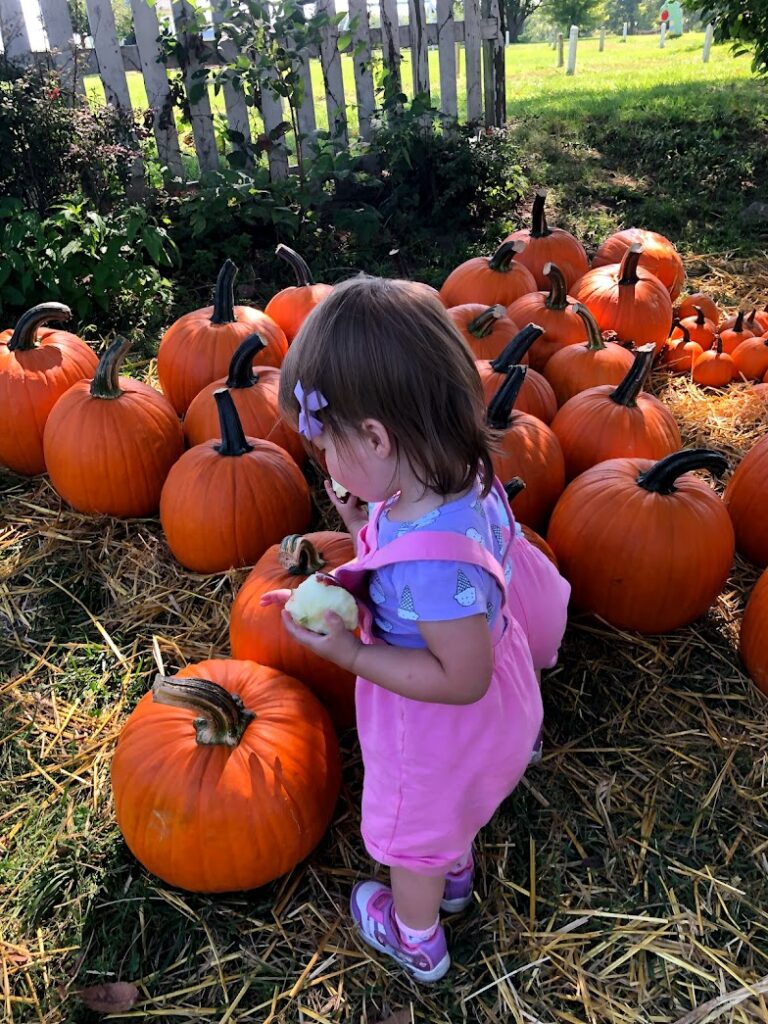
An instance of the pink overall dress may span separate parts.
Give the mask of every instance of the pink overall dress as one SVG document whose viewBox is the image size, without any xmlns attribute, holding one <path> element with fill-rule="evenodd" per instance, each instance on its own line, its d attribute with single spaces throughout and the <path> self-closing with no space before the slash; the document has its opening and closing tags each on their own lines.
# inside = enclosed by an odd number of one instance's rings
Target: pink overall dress
<svg viewBox="0 0 768 1024">
<path fill-rule="evenodd" d="M 388 866 L 400 866 L 422 874 L 441 876 L 468 853 L 474 838 L 523 776 L 542 723 L 542 704 L 528 637 L 510 609 L 503 567 L 478 541 L 454 532 L 409 533 L 377 548 L 379 505 L 359 536 L 357 558 L 333 572 L 340 583 L 361 599 L 362 637 L 366 643 L 381 643 L 372 633 L 372 617 L 366 604 L 367 574 L 386 565 L 407 561 L 437 560 L 468 563 L 482 567 L 496 580 L 502 595 L 501 609 L 491 629 L 494 654 L 493 676 L 485 696 L 471 705 L 449 705 L 404 698 L 358 676 L 356 687 L 357 724 L 365 770 L 362 806 L 362 836 L 372 858 Z M 556 583 L 562 578 L 544 557 L 545 566 L 526 552 L 524 575 L 545 574 L 558 604 L 553 625 L 543 629 L 536 646 L 541 668 L 555 660 L 564 622 L 563 590 Z M 519 544 L 535 549 L 514 532 L 514 520 L 504 497 L 510 524 L 511 551 Z M 541 619 L 545 621 L 551 609 L 543 608 Z"/>
</svg>

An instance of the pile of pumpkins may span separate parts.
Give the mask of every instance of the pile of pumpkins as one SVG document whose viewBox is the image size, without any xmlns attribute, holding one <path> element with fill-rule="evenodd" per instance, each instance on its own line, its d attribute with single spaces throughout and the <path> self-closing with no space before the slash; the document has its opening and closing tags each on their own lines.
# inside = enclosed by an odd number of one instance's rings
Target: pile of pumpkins
<svg viewBox="0 0 768 1024">
<path fill-rule="evenodd" d="M 354 556 L 349 535 L 328 531 L 306 534 L 311 512 L 303 442 L 278 414 L 279 365 L 305 317 L 331 290 L 314 282 L 302 257 L 281 245 L 277 253 L 295 268 L 297 285 L 277 293 L 263 311 L 234 304 L 235 265 L 227 260 L 218 277 L 213 305 L 177 319 L 161 340 L 157 364 L 162 392 L 119 373 L 130 343 L 118 337 L 99 360 L 77 336 L 41 325 L 68 319 L 69 310 L 53 302 L 33 308 L 0 338 L 0 407 L 12 411 L 0 421 L 0 464 L 25 475 L 47 471 L 57 493 L 80 512 L 142 517 L 158 513 L 170 550 L 183 567 L 206 573 L 254 565 L 233 604 L 230 627 L 232 657 L 190 665 L 173 679 L 159 678 L 128 719 L 112 763 L 117 820 L 130 848 L 144 865 L 169 883 L 208 893 L 258 886 L 287 871 L 311 850 L 327 827 L 339 789 L 339 757 L 334 730 L 354 724 L 354 678 L 296 644 L 282 628 L 277 607 L 260 607 L 263 592 L 296 585 L 315 570 L 330 571 Z M 751 450 L 728 482 L 723 501 L 693 470 L 722 474 L 729 466 L 721 452 L 683 449 L 677 423 L 663 404 L 643 389 L 654 363 L 685 373 L 704 387 L 724 386 L 737 376 L 759 381 L 768 375 L 768 312 L 724 320 L 711 298 L 694 294 L 675 307 L 684 283 L 683 262 L 667 238 L 638 228 L 620 232 L 602 243 L 590 266 L 583 245 L 568 232 L 547 226 L 542 191 L 534 199 L 532 227 L 505 238 L 493 255 L 468 260 L 452 271 L 437 294 L 474 354 L 488 404 L 488 421 L 499 433 L 494 469 L 510 486 L 514 512 L 529 537 L 558 562 L 572 586 L 573 603 L 620 628 L 647 633 L 670 632 L 708 610 L 731 572 L 735 548 L 763 568 L 768 563 L 768 436 Z M 756 585 L 743 620 L 741 653 L 751 677 L 768 694 L 768 571 Z M 194 816 L 185 803 L 189 792 L 197 794 Z M 754 390 L 766 398 L 768 380 Z M 173 785 L 179 772 L 190 785 Z"/>
</svg>

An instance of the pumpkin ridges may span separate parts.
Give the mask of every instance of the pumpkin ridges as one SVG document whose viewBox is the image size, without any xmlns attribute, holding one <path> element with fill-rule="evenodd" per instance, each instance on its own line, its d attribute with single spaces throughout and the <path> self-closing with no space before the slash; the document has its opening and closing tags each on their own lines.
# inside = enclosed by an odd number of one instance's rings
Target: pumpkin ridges
<svg viewBox="0 0 768 1024">
<path fill-rule="evenodd" d="M 552 356 L 547 362 L 544 375 L 551 385 L 560 406 L 576 394 L 591 387 L 606 384 L 618 385 L 633 363 L 632 353 L 613 342 L 604 342 L 591 312 L 582 303 L 576 303 L 573 308 L 584 324 L 588 339 L 587 343 L 566 346 Z"/>
<path fill-rule="evenodd" d="M 510 316 L 520 322 L 534 321 L 541 324 L 544 334 L 531 350 L 529 362 L 533 369 L 542 372 L 551 356 L 565 346 L 586 341 L 587 337 L 584 325 L 572 307 L 575 300 L 566 291 L 564 278 L 559 267 L 551 261 L 543 267 L 543 273 L 550 283 L 549 289 L 524 295 L 509 307 Z"/>
<path fill-rule="evenodd" d="M 685 277 L 685 272 L 682 260 L 671 242 L 659 233 L 638 228 L 630 228 L 613 234 L 600 245 L 592 261 L 593 269 L 620 262 L 627 248 L 634 244 L 641 244 L 644 250 L 641 262 L 641 266 L 659 279 L 673 302 L 681 292 Z"/>
<path fill-rule="evenodd" d="M 768 507 L 768 437 L 764 437 L 754 445 L 737 466 L 726 487 L 723 499 L 734 526 L 738 551 L 745 557 L 761 567 L 768 565 L 768 517 L 765 512 Z"/>
<path fill-rule="evenodd" d="M 740 656 L 748 673 L 754 684 L 768 697 L 768 570 L 759 578 L 748 600 L 741 626 L 739 647 Z"/>
</svg>

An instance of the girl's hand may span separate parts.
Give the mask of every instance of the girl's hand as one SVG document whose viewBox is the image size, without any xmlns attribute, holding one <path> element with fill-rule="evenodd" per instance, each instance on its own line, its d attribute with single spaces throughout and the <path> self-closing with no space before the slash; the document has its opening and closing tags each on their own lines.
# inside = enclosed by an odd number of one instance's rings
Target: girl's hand
<svg viewBox="0 0 768 1024">
<path fill-rule="evenodd" d="M 349 533 L 354 537 L 368 520 L 367 508 L 358 498 L 350 493 L 344 501 L 337 496 L 329 479 L 325 479 L 324 483 L 326 492 L 330 500 L 339 514 Z"/>
<path fill-rule="evenodd" d="M 298 642 L 326 660 L 330 661 L 351 672 L 355 672 L 354 668 L 359 652 L 365 646 L 352 632 L 345 627 L 341 618 L 333 612 L 326 612 L 324 617 L 329 633 L 325 635 L 311 631 L 297 624 L 288 611 L 283 608 L 282 619 L 286 631 Z M 283 593 L 279 591 L 273 593 Z"/>
<path fill-rule="evenodd" d="M 283 607 L 289 599 L 292 593 L 290 589 L 286 588 L 284 589 L 279 589 L 267 592 L 261 596 L 260 601 L 261 606 L 277 605 Z"/>
</svg>

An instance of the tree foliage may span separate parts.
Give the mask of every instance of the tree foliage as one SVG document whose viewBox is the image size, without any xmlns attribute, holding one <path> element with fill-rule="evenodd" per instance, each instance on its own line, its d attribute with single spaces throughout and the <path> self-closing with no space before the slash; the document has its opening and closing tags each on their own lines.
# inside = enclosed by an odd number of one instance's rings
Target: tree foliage
<svg viewBox="0 0 768 1024">
<path fill-rule="evenodd" d="M 546 4 L 550 18 L 562 31 L 567 32 L 573 24 L 582 29 L 588 29 L 594 26 L 600 18 L 602 11 L 602 5 L 601 0 L 546 0 Z"/>
<path fill-rule="evenodd" d="M 506 30 L 509 34 L 510 42 L 517 42 L 523 30 L 526 20 L 541 6 L 542 0 L 504 0 L 503 9 Z"/>
<path fill-rule="evenodd" d="M 755 72 L 762 75 L 768 74 L 768 2 L 764 0 L 703 0 L 686 0 L 686 7 L 690 10 L 697 10 L 705 23 L 710 22 L 714 25 L 716 42 L 731 41 L 735 55 L 753 53 L 752 67 Z"/>
</svg>

